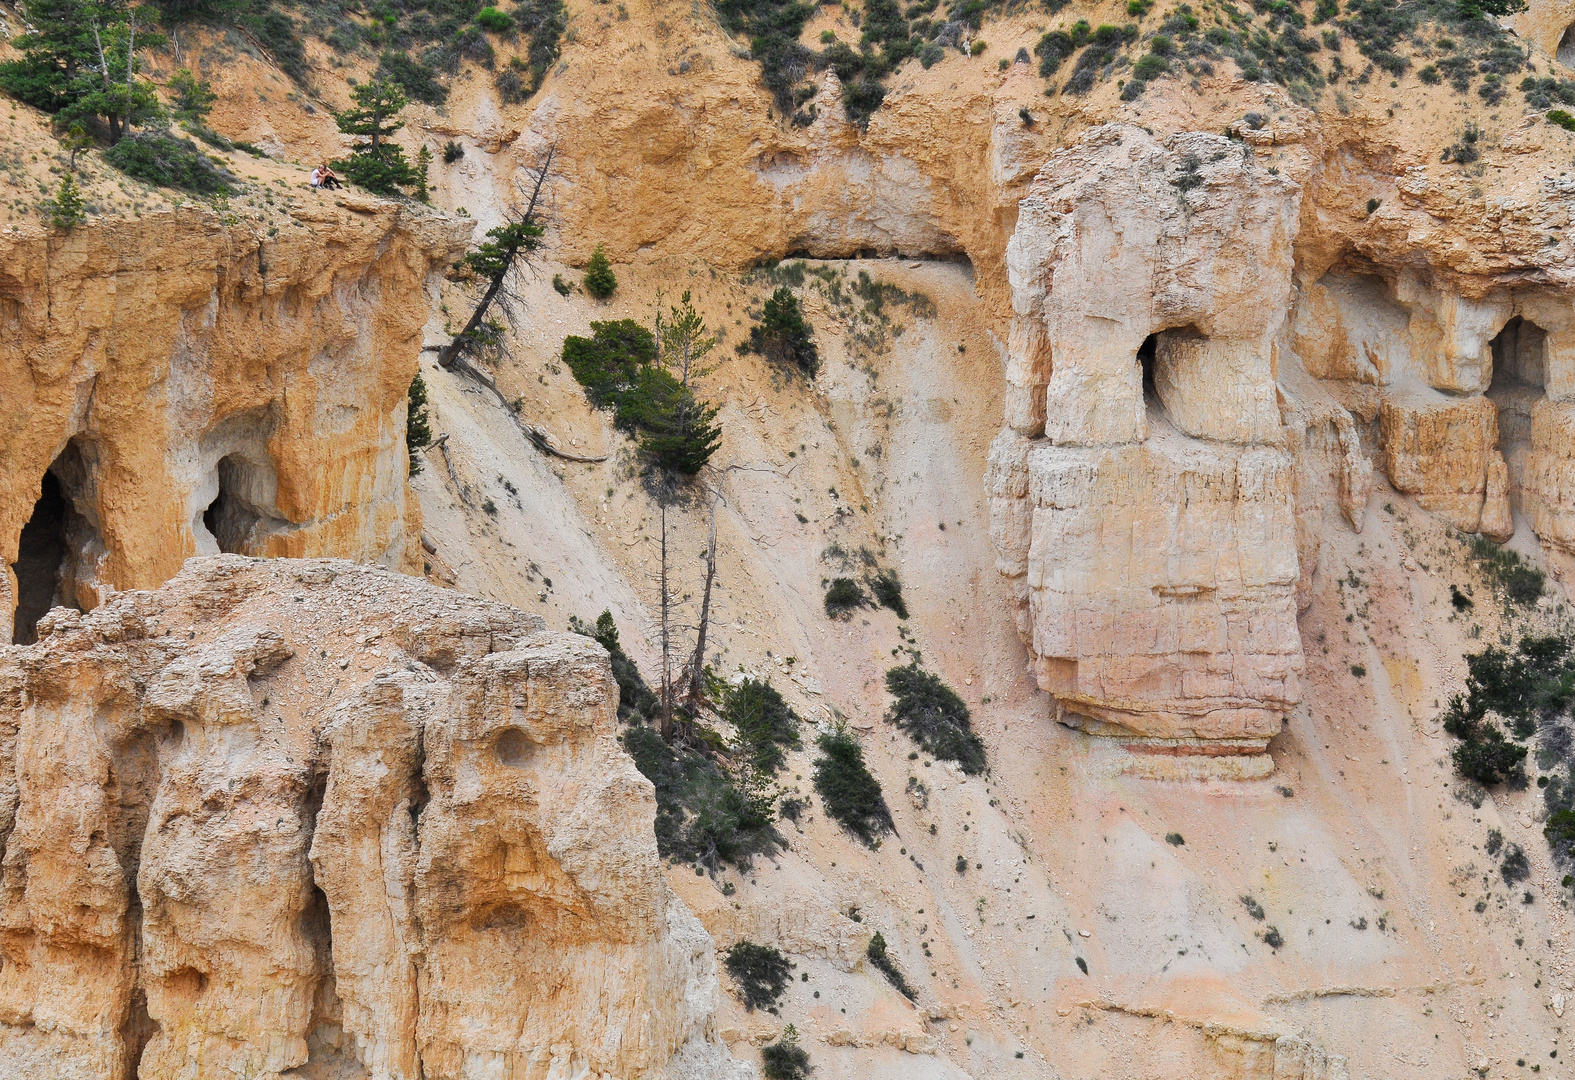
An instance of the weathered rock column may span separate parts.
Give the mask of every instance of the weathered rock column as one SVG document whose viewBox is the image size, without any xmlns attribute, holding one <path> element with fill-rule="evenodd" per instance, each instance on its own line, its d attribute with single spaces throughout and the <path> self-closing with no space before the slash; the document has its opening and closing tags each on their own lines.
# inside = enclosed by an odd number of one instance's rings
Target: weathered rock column
<svg viewBox="0 0 1575 1080">
<path fill-rule="evenodd" d="M 1282 430 L 1275 378 L 1276 338 L 1288 310 L 1300 188 L 1254 164 L 1241 144 L 1200 132 L 1177 136 L 1163 146 L 1140 128 L 1107 124 L 1051 158 L 1024 199 L 1008 255 L 1014 304 L 1006 430 L 994 442 L 987 478 L 1000 570 L 1015 580 L 1038 683 L 1054 696 L 1063 722 L 1123 739 L 1129 749 L 1172 760 L 1166 774 L 1260 775 L 1273 767 L 1263 750 L 1298 697 L 1302 655 L 1296 620 L 1297 557 L 1294 462 Z"/>
</svg>

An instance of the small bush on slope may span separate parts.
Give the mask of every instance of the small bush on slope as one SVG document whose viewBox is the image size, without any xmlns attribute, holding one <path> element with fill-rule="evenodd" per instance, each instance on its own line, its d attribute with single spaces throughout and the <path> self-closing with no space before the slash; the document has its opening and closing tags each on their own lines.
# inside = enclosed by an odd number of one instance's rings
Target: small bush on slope
<svg viewBox="0 0 1575 1080">
<path fill-rule="evenodd" d="M 894 828 L 890 812 L 882 796 L 880 785 L 865 765 L 861 746 L 851 734 L 843 729 L 821 735 L 817 742 L 823 755 L 815 762 L 814 782 L 826 812 L 844 828 L 869 846 L 875 846 L 880 836 Z"/>
<path fill-rule="evenodd" d="M 901 727 L 924 749 L 937 758 L 957 761 L 966 773 L 981 774 L 986 769 L 986 758 L 982 740 L 971 730 L 970 713 L 965 702 L 936 676 L 923 670 L 915 663 L 890 669 L 886 676 L 886 685 L 895 700 L 885 719 Z"/>
<path fill-rule="evenodd" d="M 740 941 L 728 950 L 724 963 L 727 970 L 743 992 L 743 1000 L 746 1010 L 764 1009 L 774 1013 L 779 1000 L 791 978 L 792 965 L 776 947 L 759 945 L 746 941 Z"/>
</svg>

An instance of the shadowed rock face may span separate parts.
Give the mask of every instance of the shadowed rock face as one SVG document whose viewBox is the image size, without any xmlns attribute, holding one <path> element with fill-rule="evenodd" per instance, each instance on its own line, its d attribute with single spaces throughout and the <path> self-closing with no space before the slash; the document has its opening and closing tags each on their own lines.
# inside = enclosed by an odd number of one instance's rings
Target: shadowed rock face
<svg viewBox="0 0 1575 1080">
<path fill-rule="evenodd" d="M 409 1078 L 665 1075 L 734 1076 L 736 1068 L 710 1032 L 717 987 L 710 938 L 667 888 L 654 847 L 652 790 L 615 743 L 615 689 L 605 651 L 585 637 L 543 632 L 540 618 L 352 563 L 214 557 L 196 560 L 158 592 L 120 594 L 86 616 L 58 608 L 42 620 L 38 645 L 0 649 L 0 1075 L 52 1077 L 274 1077 L 303 1065 L 327 1075 Z"/>
</svg>

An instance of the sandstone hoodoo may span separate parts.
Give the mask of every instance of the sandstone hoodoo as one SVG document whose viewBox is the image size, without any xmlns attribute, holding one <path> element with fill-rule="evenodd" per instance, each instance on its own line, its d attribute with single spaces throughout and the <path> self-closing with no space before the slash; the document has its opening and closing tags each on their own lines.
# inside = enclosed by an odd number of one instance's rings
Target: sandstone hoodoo
<svg viewBox="0 0 1575 1080">
<path fill-rule="evenodd" d="M 1273 351 L 1288 308 L 1299 186 L 1261 168 L 1226 138 L 1197 133 L 1163 146 L 1141 129 L 1110 124 L 1053 156 L 1025 198 L 1008 252 L 1013 301 L 1008 422 L 991 455 L 992 514 L 1003 571 L 1016 578 L 1038 683 L 1055 697 L 1063 719 L 1095 730 L 1142 737 L 1146 748 L 1163 753 L 1258 756 L 1298 698 L 1302 656 L 1296 621 L 1297 548 L 1293 457 L 1281 436 Z"/>
<path fill-rule="evenodd" d="M 0 648 L 0 823 L 5 854 L 0 888 L 0 1075 L 112 1079 L 132 1077 L 350 1075 L 406 1080 L 492 1076 L 732 1076 L 727 1051 L 715 1043 L 716 969 L 710 938 L 663 880 L 651 833 L 652 791 L 614 742 L 616 692 L 605 651 L 583 636 L 543 631 L 541 618 L 353 563 L 212 557 L 195 560 L 159 591 L 115 594 L 88 615 L 57 607 L 40 624 L 38 645 Z"/>
</svg>

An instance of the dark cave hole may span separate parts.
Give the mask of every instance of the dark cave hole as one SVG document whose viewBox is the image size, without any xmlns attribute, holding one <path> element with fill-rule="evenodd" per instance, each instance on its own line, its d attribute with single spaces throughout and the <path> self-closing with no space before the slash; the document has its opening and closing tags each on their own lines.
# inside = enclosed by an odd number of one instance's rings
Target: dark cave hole
<svg viewBox="0 0 1575 1080">
<path fill-rule="evenodd" d="M 59 480 L 52 472 L 46 472 L 41 483 L 41 493 L 30 519 L 21 531 L 18 559 L 11 565 L 19 583 L 13 637 L 14 644 L 29 645 L 36 641 L 36 622 L 55 605 L 61 571 L 66 561 L 68 546 L 66 533 L 70 508 Z"/>
<path fill-rule="evenodd" d="M 1150 334 L 1144 340 L 1137 351 L 1136 358 L 1142 369 L 1142 389 L 1145 403 L 1158 401 L 1155 379 L 1155 374 L 1158 334 Z"/>
<path fill-rule="evenodd" d="M 258 468 L 237 455 L 231 454 L 220 460 L 217 466 L 219 485 L 218 494 L 202 515 L 203 524 L 215 540 L 221 552 L 231 554 L 253 554 L 256 528 L 265 518 L 244 494 L 248 489 L 248 481 Z"/>
</svg>

